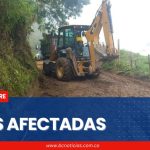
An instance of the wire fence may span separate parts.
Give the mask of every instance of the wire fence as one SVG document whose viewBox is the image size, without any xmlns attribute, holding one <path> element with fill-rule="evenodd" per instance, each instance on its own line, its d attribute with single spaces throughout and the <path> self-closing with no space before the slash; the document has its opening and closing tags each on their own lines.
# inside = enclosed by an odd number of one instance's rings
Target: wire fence
<svg viewBox="0 0 150 150">
<path fill-rule="evenodd" d="M 131 52 L 127 52 L 129 53 L 121 53 L 120 56 L 116 62 L 117 65 L 116 66 L 117 70 L 124 71 L 130 71 L 131 74 L 135 75 L 146 76 L 150 76 L 150 55 L 146 56 L 142 56 L 139 54 L 135 54 Z"/>
</svg>

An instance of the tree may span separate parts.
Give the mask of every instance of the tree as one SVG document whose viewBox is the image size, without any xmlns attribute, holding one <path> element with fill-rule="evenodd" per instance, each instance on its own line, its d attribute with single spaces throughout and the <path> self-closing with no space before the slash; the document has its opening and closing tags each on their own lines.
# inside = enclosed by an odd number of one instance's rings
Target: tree
<svg viewBox="0 0 150 150">
<path fill-rule="evenodd" d="M 71 17 L 74 17 L 79 16 L 82 11 L 83 6 L 89 4 L 89 0 L 37 0 L 38 8 L 38 22 L 40 22 L 42 28 L 43 25 L 48 31 L 56 30 L 59 26 L 66 25 L 68 24 L 67 20 Z"/>
<path fill-rule="evenodd" d="M 3 54 L 4 57 L 4 52 L 7 56 L 8 52 L 8 51 L 14 53 L 18 51 L 22 51 L 23 53 L 23 48 L 19 45 L 28 45 L 27 42 L 27 35 L 34 20 L 35 13 L 36 7 L 35 2 L 32 0 L 4 0 L 0 1 L 0 15 L 1 13 L 0 22 L 0 31 L 1 35 L 0 42 L 0 51 L 2 51 L 3 51 L 3 53 L 1 52 L 0 55 Z"/>
<path fill-rule="evenodd" d="M 11 31 L 15 25 L 16 24 L 19 22 L 24 22 L 24 23 L 29 25 L 30 26 L 33 20 L 34 11 L 36 6 L 32 0 L 4 0 L 0 1 L 0 15 L 1 13 L 0 24 L 1 24 L 0 29 L 1 29 L 6 32 L 7 31 Z"/>
</svg>

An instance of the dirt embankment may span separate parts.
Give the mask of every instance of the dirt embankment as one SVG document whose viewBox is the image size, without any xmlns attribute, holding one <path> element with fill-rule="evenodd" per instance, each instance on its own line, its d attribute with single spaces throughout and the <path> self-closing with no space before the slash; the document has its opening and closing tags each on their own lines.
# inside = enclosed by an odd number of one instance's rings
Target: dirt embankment
<svg viewBox="0 0 150 150">
<path fill-rule="evenodd" d="M 77 79 L 73 81 L 67 82 L 63 82 L 59 81 L 53 77 L 49 77 L 42 75 L 39 78 L 39 83 L 36 92 L 34 92 L 34 96 L 49 97 L 150 97 L 150 81 L 144 81 L 135 79 L 135 78 L 118 75 L 108 72 L 102 72 L 98 78 L 94 79 L 89 79 L 85 78 L 81 79 Z M 38 63 L 38 67 L 41 71 L 42 68 L 42 62 Z"/>
</svg>

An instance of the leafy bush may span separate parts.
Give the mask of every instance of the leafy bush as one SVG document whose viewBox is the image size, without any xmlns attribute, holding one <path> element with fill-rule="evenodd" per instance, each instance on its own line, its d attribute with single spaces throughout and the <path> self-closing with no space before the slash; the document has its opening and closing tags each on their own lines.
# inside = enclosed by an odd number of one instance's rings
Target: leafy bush
<svg viewBox="0 0 150 150">
<path fill-rule="evenodd" d="M 4 0 L 0 1 L 0 15 L 1 13 L 0 22 L 0 31 L 1 35 L 0 42 L 0 89 L 5 89 L 9 91 L 10 96 L 21 96 L 26 94 L 27 92 L 28 87 L 29 89 L 31 83 L 35 80 L 37 76 L 37 72 L 36 67 L 34 63 L 29 45 L 27 41 L 27 34 L 29 33 L 31 24 L 34 20 L 34 12 L 36 8 L 36 7 L 32 1 L 32 0 Z"/>
</svg>

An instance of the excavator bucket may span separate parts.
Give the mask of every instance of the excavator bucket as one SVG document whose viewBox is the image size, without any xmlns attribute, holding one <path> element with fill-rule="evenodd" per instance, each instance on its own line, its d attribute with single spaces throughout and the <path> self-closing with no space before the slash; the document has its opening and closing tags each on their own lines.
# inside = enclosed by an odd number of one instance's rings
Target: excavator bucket
<svg viewBox="0 0 150 150">
<path fill-rule="evenodd" d="M 115 47 L 114 44 L 113 31 L 113 27 L 111 11 L 111 5 L 109 0 L 103 0 L 101 7 L 99 8 L 95 18 L 99 18 L 99 27 L 97 27 L 97 31 L 100 31 L 94 35 L 96 35 L 95 38 L 96 40 L 94 41 L 97 41 L 94 46 L 95 47 L 96 55 L 99 55 L 102 59 L 107 60 L 114 59 L 118 58 L 119 54 L 118 55 L 118 51 Z M 102 44 L 100 44 L 99 39 L 99 35 L 102 29 L 103 28 L 105 40 L 106 41 L 106 45 Z"/>
</svg>

